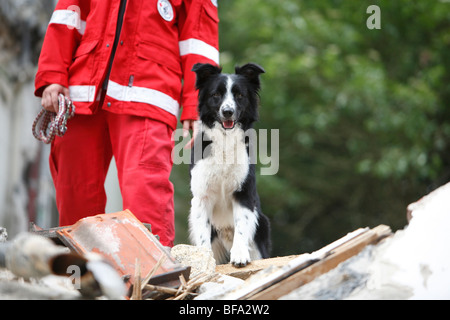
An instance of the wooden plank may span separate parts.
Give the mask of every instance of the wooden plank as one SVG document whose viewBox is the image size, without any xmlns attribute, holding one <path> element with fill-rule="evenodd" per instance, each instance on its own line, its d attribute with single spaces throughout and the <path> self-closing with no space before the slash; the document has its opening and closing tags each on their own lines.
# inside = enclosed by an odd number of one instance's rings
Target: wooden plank
<svg viewBox="0 0 450 320">
<path fill-rule="evenodd" d="M 381 224 L 380 226 L 363 233 L 357 237 L 339 246 L 329 255 L 323 259 L 302 270 L 255 294 L 247 298 L 253 300 L 275 300 L 297 288 L 311 281 L 317 277 L 333 269 L 342 262 L 357 254 L 363 250 L 367 245 L 376 243 L 388 236 L 392 234 L 390 227 Z"/>
<path fill-rule="evenodd" d="M 243 300 L 248 299 L 259 292 L 266 289 L 282 280 L 291 274 L 303 269 L 316 262 L 318 259 L 314 258 L 314 256 L 310 254 L 304 254 L 293 260 L 295 263 L 295 268 L 287 267 L 286 266 L 268 275 L 256 282 L 252 282 L 248 285 L 246 285 L 241 289 L 237 291 L 233 292 L 229 294 L 224 297 L 225 300 Z"/>
<path fill-rule="evenodd" d="M 369 231 L 369 228 L 361 228 L 354 231 L 326 246 L 321 249 L 310 254 L 303 254 L 292 260 L 289 263 L 273 273 L 268 275 L 262 279 L 252 283 L 237 291 L 229 294 L 224 299 L 236 300 L 239 299 L 248 299 L 262 291 L 268 289 L 272 286 L 298 272 L 314 264 L 330 255 L 338 248 L 344 244 L 357 238 Z"/>
<path fill-rule="evenodd" d="M 218 273 L 227 275 L 239 278 L 245 280 L 251 275 L 263 269 L 267 268 L 271 266 L 283 266 L 287 264 L 292 260 L 299 257 L 299 255 L 292 255 L 290 256 L 286 256 L 263 259 L 251 261 L 251 263 L 244 267 L 238 268 L 229 263 L 227 264 L 217 265 L 215 270 L 217 274 Z"/>
<path fill-rule="evenodd" d="M 216 266 L 216 273 L 219 273 L 240 278 L 244 280 L 248 278 L 251 275 L 261 270 L 271 266 L 284 266 L 288 264 L 293 260 L 303 255 L 291 255 L 289 256 L 277 257 L 257 260 L 253 261 L 245 267 L 234 267 L 231 263 Z M 333 247 L 339 246 L 343 242 L 368 230 L 368 228 L 364 229 L 360 228 L 351 233 L 344 237 L 332 243 L 321 249 L 323 251 L 329 251 L 333 249 Z"/>
</svg>

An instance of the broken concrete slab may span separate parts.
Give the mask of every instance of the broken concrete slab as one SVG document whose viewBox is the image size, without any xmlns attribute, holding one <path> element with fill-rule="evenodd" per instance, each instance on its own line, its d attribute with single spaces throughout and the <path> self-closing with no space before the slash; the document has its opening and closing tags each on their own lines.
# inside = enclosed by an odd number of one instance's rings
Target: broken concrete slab
<svg viewBox="0 0 450 320">
<path fill-rule="evenodd" d="M 337 267 L 309 282 L 280 297 L 279 300 L 340 300 L 348 298 L 354 291 L 364 286 L 368 276 L 366 271 L 370 264 L 372 254 L 374 246 L 368 246 L 359 254 L 338 265 Z"/>
<path fill-rule="evenodd" d="M 344 263 L 328 273 L 316 278 L 311 282 L 285 295 L 281 299 L 419 299 L 450 299 L 450 257 L 448 246 L 450 239 L 450 182 L 408 207 L 410 222 L 404 229 L 398 231 L 391 237 L 376 246 L 369 246 L 358 255 Z"/>
<path fill-rule="evenodd" d="M 216 264 L 213 254 L 212 250 L 205 247 L 194 246 L 190 245 L 181 244 L 174 246 L 171 250 L 171 255 L 180 263 L 185 266 L 191 266 L 191 277 L 194 277 L 201 273 L 208 274 L 212 274 L 215 272 Z"/>
<path fill-rule="evenodd" d="M 409 299 L 450 299 L 450 255 L 448 247 L 450 239 L 450 183 L 447 183 L 419 201 L 412 210 L 410 224 L 402 230 L 397 231 L 394 237 L 378 248 L 373 262 L 368 270 L 370 275 L 366 289 L 352 298 L 361 298 L 373 296 L 383 297 L 383 292 L 395 286 L 398 294 L 410 291 Z"/>
<path fill-rule="evenodd" d="M 197 291 L 198 295 L 194 300 L 215 300 L 220 299 L 230 292 L 237 289 L 239 286 L 243 285 L 245 281 L 241 279 L 231 276 L 225 275 L 221 275 L 213 281 L 207 282 L 201 285 Z"/>
</svg>

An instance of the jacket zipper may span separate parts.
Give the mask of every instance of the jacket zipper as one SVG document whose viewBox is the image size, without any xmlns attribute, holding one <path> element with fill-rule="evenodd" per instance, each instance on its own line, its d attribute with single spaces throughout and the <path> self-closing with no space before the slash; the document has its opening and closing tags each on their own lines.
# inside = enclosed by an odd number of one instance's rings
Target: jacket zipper
<svg viewBox="0 0 450 320">
<path fill-rule="evenodd" d="M 105 79 L 103 83 L 103 89 L 106 90 L 108 85 L 110 75 L 114 58 L 119 41 L 121 31 L 123 23 L 123 19 L 124 17 L 127 0 L 121 0 L 119 10 L 117 21 L 116 31 L 112 50 L 109 62 Z"/>
</svg>

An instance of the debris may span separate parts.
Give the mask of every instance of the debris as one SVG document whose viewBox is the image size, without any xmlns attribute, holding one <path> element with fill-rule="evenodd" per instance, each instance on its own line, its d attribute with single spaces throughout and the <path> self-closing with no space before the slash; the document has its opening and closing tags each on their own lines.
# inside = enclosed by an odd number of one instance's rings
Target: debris
<svg viewBox="0 0 450 320">
<path fill-rule="evenodd" d="M 204 300 L 217 299 L 235 300 L 240 299 L 258 300 L 263 299 L 390 299 L 442 298 L 450 298 L 450 259 L 445 246 L 450 240 L 447 230 L 450 225 L 450 200 L 450 183 L 407 207 L 411 221 L 407 227 L 393 234 L 388 226 L 380 225 L 374 228 L 360 228 L 315 252 L 291 256 L 252 261 L 247 267 L 238 269 L 228 264 L 215 266 L 215 262 L 208 249 L 184 245 L 175 246 L 170 254 L 155 238 L 150 240 L 150 253 L 134 240 L 117 240 L 118 235 L 126 237 L 130 233 L 141 242 L 141 228 L 129 219 L 131 212 L 119 212 L 112 223 L 102 215 L 92 217 L 90 222 L 48 231 L 49 238 L 66 243 L 81 256 L 93 262 L 83 251 L 95 251 L 98 255 L 107 253 L 118 265 L 132 261 L 127 273 L 121 271 L 120 275 L 127 278 L 130 299 Z M 102 275 L 104 283 L 109 284 L 107 272 L 92 272 L 96 280 Z M 1 254 L 10 243 L 0 243 L 0 265 L 2 260 Z M 128 257 L 123 252 L 122 243 L 128 246 Z M 176 267 L 164 270 L 168 263 Z M 185 275 L 193 268 L 190 279 Z M 4 285 L 0 281 L 0 292 Z M 97 288 L 102 284 L 97 280 Z M 150 263 L 145 263 L 145 259 L 149 259 Z M 76 240 L 76 246 L 71 242 Z M 64 260 L 59 264 L 64 265 Z"/>
<path fill-rule="evenodd" d="M 25 232 L 16 236 L 13 241 L 5 242 L 0 244 L 0 266 L 5 267 L 17 276 L 25 279 L 40 278 L 50 275 L 55 275 L 69 277 L 74 281 L 75 286 L 83 296 L 90 297 L 95 297 L 104 295 L 108 298 L 117 299 L 123 297 L 125 293 L 125 288 L 122 281 L 117 275 L 110 265 L 99 256 L 91 254 L 88 256 L 83 256 L 69 251 L 64 247 L 55 245 L 52 241 L 44 237 L 30 233 Z M 105 275 L 109 276 L 105 280 Z"/>
<path fill-rule="evenodd" d="M 136 275 L 136 266 L 139 266 L 141 279 L 146 279 L 162 256 L 166 257 L 150 279 L 151 284 L 177 287 L 179 283 L 179 275 L 183 274 L 187 279 L 191 268 L 183 266 L 177 262 L 161 244 L 157 239 L 128 209 L 117 213 L 101 214 L 81 219 L 73 225 L 56 230 L 57 237 L 71 250 L 80 254 L 85 254 L 89 252 L 94 252 L 103 256 L 123 278 L 131 296 Z M 140 261 L 136 265 L 136 259 Z"/>
<path fill-rule="evenodd" d="M 445 185 L 440 187 L 428 194 L 424 196 L 417 201 L 412 203 L 407 206 L 407 219 L 409 223 L 415 214 L 421 213 L 425 210 L 429 210 L 430 207 L 437 204 L 446 206 L 450 203 L 445 200 L 449 199 L 450 191 L 450 182 Z"/>
<path fill-rule="evenodd" d="M 109 299 L 124 299 L 126 292 L 126 288 L 123 280 L 109 262 L 105 261 L 103 257 L 94 253 L 90 253 L 85 255 L 87 259 L 86 266 L 87 271 L 89 271 L 86 275 L 93 274 L 89 281 L 96 280 L 93 284 L 95 287 L 95 282 L 100 289 L 96 296 L 104 296 Z M 87 288 L 87 278 L 84 284 L 83 282 L 84 278 L 81 276 L 80 292 L 85 296 L 90 296 L 83 288 Z"/>
<path fill-rule="evenodd" d="M 198 287 L 204 283 L 211 280 L 216 275 L 208 274 L 199 274 L 188 282 L 184 282 L 181 287 L 181 294 L 175 297 L 174 296 L 174 300 L 181 300 L 186 298 L 187 296 L 192 295 L 197 295 L 195 291 L 196 291 Z"/>
<path fill-rule="evenodd" d="M 367 245 L 377 242 L 391 234 L 390 228 L 386 226 L 382 225 L 372 229 L 359 229 L 330 244 L 323 248 L 310 254 L 303 254 L 292 260 L 286 265 L 280 268 L 272 268 L 272 272 L 261 278 L 261 272 L 268 273 L 266 269 L 252 276 L 246 280 L 242 287 L 224 296 L 223 299 L 229 299 L 233 300 L 244 299 L 251 299 L 255 300 L 268 299 L 272 300 L 276 299 L 298 287 L 310 281 L 319 275 L 325 273 L 334 268 L 341 262 L 358 253 Z"/>
<path fill-rule="evenodd" d="M 153 293 L 150 299 L 159 300 L 176 300 L 191 299 L 192 297 L 197 295 L 196 290 L 204 283 L 211 280 L 217 275 L 213 274 L 199 274 L 188 281 L 186 281 L 183 274 L 180 274 L 180 284 L 178 288 L 174 288 L 168 287 L 149 284 L 144 285 L 143 289 L 147 290 Z"/>
<path fill-rule="evenodd" d="M 78 290 L 75 289 L 69 278 L 51 275 L 38 279 L 31 279 L 25 282 L 23 278 L 17 277 L 11 272 L 4 268 L 0 268 L 0 300 L 69 300 L 75 300 L 83 298 Z"/>
<path fill-rule="evenodd" d="M 368 273 L 367 286 L 350 297 L 354 299 L 391 299 L 395 298 L 414 299 L 450 299 L 450 256 L 448 246 L 450 242 L 450 183 L 447 183 L 408 207 L 411 211 L 411 219 L 408 226 L 402 230 L 397 231 L 394 236 L 378 247 L 374 253 L 372 262 L 366 272 Z"/>
<path fill-rule="evenodd" d="M 8 238 L 7 230 L 5 228 L 1 227 L 0 228 L 0 243 L 5 242 Z"/>
<path fill-rule="evenodd" d="M 21 233 L 15 237 L 13 241 L 8 241 L 1 244 L 0 249 L 0 261 L 3 261 L 2 266 L 8 269 L 18 276 L 26 279 L 43 277 L 50 274 L 56 274 L 60 273 L 61 267 L 65 261 L 75 259 L 72 255 L 68 254 L 64 247 L 55 246 L 49 239 L 27 233 Z"/>
<path fill-rule="evenodd" d="M 236 288 L 244 283 L 244 280 L 233 276 L 229 276 L 224 274 L 219 274 L 216 278 L 211 281 L 206 282 L 199 287 L 197 291 L 198 295 L 194 300 L 215 300 L 219 299 L 229 292 L 235 290 Z"/>
<path fill-rule="evenodd" d="M 289 255 L 291 256 L 286 256 L 270 258 L 251 261 L 251 263 L 243 267 L 237 268 L 230 263 L 227 264 L 217 265 L 215 271 L 220 274 L 227 275 L 245 280 L 252 275 L 266 268 L 274 266 L 283 266 L 287 264 L 292 260 L 300 256 L 298 255 Z"/>
<path fill-rule="evenodd" d="M 135 267 L 134 281 L 132 293 L 130 300 L 142 300 L 141 278 L 141 271 L 139 258 L 136 258 Z"/>
<path fill-rule="evenodd" d="M 194 277 L 200 273 L 211 274 L 215 273 L 216 263 L 213 254 L 212 250 L 205 247 L 194 246 L 183 244 L 174 246 L 171 250 L 171 255 L 180 263 L 185 266 L 191 266 L 191 276 Z"/>
<path fill-rule="evenodd" d="M 367 270 L 370 264 L 370 259 L 373 254 L 375 246 L 369 245 L 359 254 L 341 263 L 335 268 L 324 274 L 317 277 L 310 282 L 303 285 L 280 297 L 279 300 L 339 300 L 348 298 L 352 293 L 365 285 L 367 280 Z"/>
<path fill-rule="evenodd" d="M 180 291 L 181 290 L 172 288 L 166 287 L 153 285 L 147 284 L 145 286 L 144 284 L 144 289 L 151 291 L 157 291 L 163 293 L 165 293 L 171 295 L 177 295 Z"/>
<path fill-rule="evenodd" d="M 161 265 L 162 264 L 164 263 L 167 258 L 167 256 L 163 255 L 153 267 L 149 274 L 148 275 L 141 284 L 141 290 L 144 289 L 144 286 L 149 283 L 150 280 L 154 275 Z"/>
<path fill-rule="evenodd" d="M 368 246 L 358 255 L 346 261 L 328 273 L 318 277 L 309 283 L 296 289 L 281 298 L 284 299 L 398 299 L 450 299 L 450 257 L 448 251 L 450 220 L 450 182 L 432 192 L 418 201 L 408 206 L 409 225 L 384 241 L 376 246 Z"/>
</svg>

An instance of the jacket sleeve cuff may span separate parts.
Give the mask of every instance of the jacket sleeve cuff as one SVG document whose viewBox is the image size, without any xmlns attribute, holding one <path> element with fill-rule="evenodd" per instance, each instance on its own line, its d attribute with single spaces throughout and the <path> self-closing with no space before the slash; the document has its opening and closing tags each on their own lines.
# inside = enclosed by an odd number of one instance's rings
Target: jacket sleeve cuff
<svg viewBox="0 0 450 320">
<path fill-rule="evenodd" d="M 44 91 L 45 87 L 51 84 L 59 84 L 67 88 L 68 88 L 68 75 L 60 72 L 54 71 L 44 71 L 46 72 L 39 73 L 36 75 L 35 82 L 35 90 L 34 94 L 38 97 L 42 97 L 43 89 Z"/>
<path fill-rule="evenodd" d="M 185 120 L 197 120 L 198 118 L 197 105 L 190 105 L 186 106 L 183 106 L 182 112 L 181 114 L 180 121 L 182 122 Z"/>
</svg>

